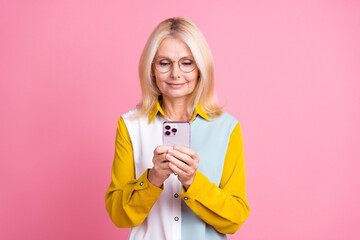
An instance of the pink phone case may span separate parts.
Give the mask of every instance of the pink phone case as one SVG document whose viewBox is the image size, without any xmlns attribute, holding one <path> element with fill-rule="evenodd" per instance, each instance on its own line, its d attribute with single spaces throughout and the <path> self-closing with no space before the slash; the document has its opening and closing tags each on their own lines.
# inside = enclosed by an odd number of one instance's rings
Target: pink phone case
<svg viewBox="0 0 360 240">
<path fill-rule="evenodd" d="M 177 145 L 180 146 L 190 147 L 190 124 L 189 122 L 181 121 L 165 121 L 163 124 L 163 145 L 170 146 L 172 147 Z"/>
</svg>

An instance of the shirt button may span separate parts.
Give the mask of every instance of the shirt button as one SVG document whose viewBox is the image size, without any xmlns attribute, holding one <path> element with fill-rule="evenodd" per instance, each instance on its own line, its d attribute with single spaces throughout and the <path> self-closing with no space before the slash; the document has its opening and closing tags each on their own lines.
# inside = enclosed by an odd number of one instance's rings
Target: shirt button
<svg viewBox="0 0 360 240">
<path fill-rule="evenodd" d="M 177 221 L 179 220 L 179 217 L 175 217 L 174 220 Z"/>
<path fill-rule="evenodd" d="M 184 197 L 184 200 L 188 200 L 188 197 Z"/>
<path fill-rule="evenodd" d="M 144 182 L 140 182 L 140 186 L 143 186 L 144 184 Z"/>
<path fill-rule="evenodd" d="M 176 193 L 174 195 L 175 198 L 178 198 L 179 195 Z"/>
</svg>

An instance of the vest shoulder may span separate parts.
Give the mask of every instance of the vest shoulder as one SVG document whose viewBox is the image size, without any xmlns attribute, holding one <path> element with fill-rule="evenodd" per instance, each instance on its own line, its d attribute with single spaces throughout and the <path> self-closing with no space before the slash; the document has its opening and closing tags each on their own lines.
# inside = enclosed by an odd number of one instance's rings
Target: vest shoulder
<svg viewBox="0 0 360 240">
<path fill-rule="evenodd" d="M 238 120 L 233 116 L 226 112 L 223 112 L 219 117 L 213 120 L 210 121 L 212 121 L 227 122 L 233 124 L 239 123 L 238 122 Z"/>
<path fill-rule="evenodd" d="M 231 132 L 239 122 L 238 121 L 237 119 L 228 113 L 224 112 L 221 115 L 216 118 L 208 120 L 201 118 L 198 119 L 202 119 L 194 123 L 197 127 L 204 126 L 204 127 L 214 129 L 212 130 L 223 131 L 227 132 L 230 131 Z"/>
</svg>

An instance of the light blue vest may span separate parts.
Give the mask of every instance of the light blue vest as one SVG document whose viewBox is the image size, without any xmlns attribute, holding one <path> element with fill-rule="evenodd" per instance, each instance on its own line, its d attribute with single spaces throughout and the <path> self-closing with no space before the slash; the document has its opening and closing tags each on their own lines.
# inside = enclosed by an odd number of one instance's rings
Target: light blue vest
<svg viewBox="0 0 360 240">
<path fill-rule="evenodd" d="M 219 186 L 222 174 L 225 157 L 231 133 L 238 122 L 234 117 L 224 112 L 222 115 L 214 120 L 208 121 L 199 116 L 197 116 L 191 124 L 191 148 L 196 151 L 200 158 L 198 170 L 208 178 L 212 182 Z M 190 209 L 182 199 L 181 206 L 182 219 L 181 232 L 182 240 L 189 240 L 193 239 L 200 240 L 212 240 L 227 239 L 226 235 L 217 232 L 212 226 L 207 224 Z"/>
</svg>

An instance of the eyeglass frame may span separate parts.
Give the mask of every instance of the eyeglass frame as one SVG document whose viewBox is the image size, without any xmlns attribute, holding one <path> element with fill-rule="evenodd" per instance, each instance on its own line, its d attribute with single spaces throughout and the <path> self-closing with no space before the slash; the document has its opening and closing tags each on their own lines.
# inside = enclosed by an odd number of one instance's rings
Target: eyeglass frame
<svg viewBox="0 0 360 240">
<path fill-rule="evenodd" d="M 161 73 L 167 73 L 173 69 L 173 63 L 177 62 L 178 66 L 181 72 L 182 71 L 184 73 L 188 73 L 192 72 L 197 68 L 198 68 L 196 61 L 195 61 L 191 56 L 191 60 L 195 62 L 195 66 L 192 70 L 187 72 L 182 70 L 179 62 L 183 59 L 186 58 L 190 58 L 189 56 L 186 56 L 181 58 L 177 61 L 173 61 L 170 59 L 166 57 L 157 57 L 153 60 L 156 60 L 158 58 L 163 58 L 169 60 L 171 63 L 171 65 L 168 71 L 164 72 L 158 70 L 156 66 L 157 65 L 155 65 L 155 69 Z M 156 64 L 156 61 L 153 61 L 152 64 L 155 64 Z"/>
</svg>

